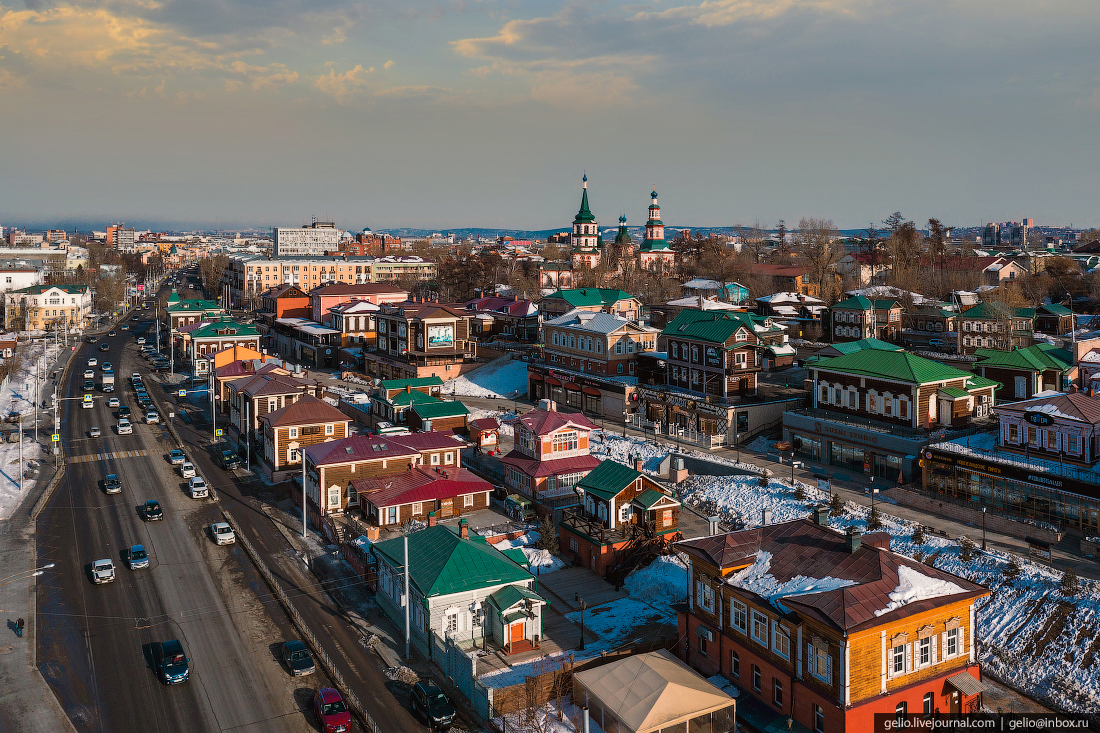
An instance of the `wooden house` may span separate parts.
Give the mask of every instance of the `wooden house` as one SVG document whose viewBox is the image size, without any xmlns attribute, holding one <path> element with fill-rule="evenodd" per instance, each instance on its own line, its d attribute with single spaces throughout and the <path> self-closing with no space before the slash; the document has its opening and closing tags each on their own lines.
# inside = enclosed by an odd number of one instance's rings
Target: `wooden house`
<svg viewBox="0 0 1100 733">
<path fill-rule="evenodd" d="M 358 502 L 368 522 L 378 527 L 396 526 L 411 520 L 427 522 L 429 513 L 434 512 L 439 520 L 488 508 L 493 486 L 473 473 L 456 466 L 444 467 L 416 466 L 408 471 L 392 476 L 356 479 L 348 483 L 348 495 L 356 494 Z"/>
<path fill-rule="evenodd" d="M 348 437 L 351 421 L 346 415 L 325 401 L 307 394 L 281 408 L 260 416 L 263 445 L 262 455 L 266 464 L 264 471 L 275 481 L 289 472 L 301 468 L 302 452 L 306 447 Z"/>
</svg>

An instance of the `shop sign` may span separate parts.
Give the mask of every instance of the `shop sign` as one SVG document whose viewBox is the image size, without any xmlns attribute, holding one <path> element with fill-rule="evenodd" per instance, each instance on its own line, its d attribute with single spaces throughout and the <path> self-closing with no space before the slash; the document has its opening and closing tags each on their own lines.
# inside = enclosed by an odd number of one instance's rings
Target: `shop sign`
<svg viewBox="0 0 1100 733">
<path fill-rule="evenodd" d="M 721 358 L 719 350 L 714 347 L 707 347 L 705 351 L 707 365 L 716 367 L 721 365 Z"/>
<path fill-rule="evenodd" d="M 957 466 L 962 469 L 974 471 L 997 477 L 1034 484 L 1056 490 L 1069 491 L 1082 496 L 1093 497 L 1100 495 L 1100 485 L 1061 476 L 1041 474 L 1026 468 L 1021 469 L 1008 465 L 990 462 L 985 462 L 971 458 L 947 454 L 936 451 L 933 456 L 937 465 Z"/>
<path fill-rule="evenodd" d="M 1052 425 L 1054 422 L 1053 417 L 1048 413 L 1036 411 L 1028 411 L 1024 413 L 1025 421 L 1031 424 L 1039 426 L 1045 426 Z"/>
</svg>

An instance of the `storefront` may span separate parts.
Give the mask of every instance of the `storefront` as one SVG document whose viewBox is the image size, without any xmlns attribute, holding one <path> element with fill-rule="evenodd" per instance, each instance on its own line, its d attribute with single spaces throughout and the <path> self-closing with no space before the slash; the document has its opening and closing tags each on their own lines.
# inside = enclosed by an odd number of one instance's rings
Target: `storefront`
<svg viewBox="0 0 1100 733">
<path fill-rule="evenodd" d="M 634 393 L 634 385 L 624 380 L 603 380 L 581 375 L 560 369 L 554 369 L 538 364 L 528 363 L 528 397 L 533 401 L 549 399 L 557 403 L 559 409 L 570 411 L 580 411 L 591 417 L 623 420 L 624 410 Z"/>
<path fill-rule="evenodd" d="M 985 505 L 1029 519 L 1047 522 L 1092 533 L 1100 531 L 1100 485 L 1028 466 L 1025 460 L 1016 458 L 1012 462 L 960 454 L 930 446 L 922 455 L 925 488 L 960 501 L 972 502 L 976 506 Z"/>
<path fill-rule="evenodd" d="M 923 437 L 909 438 L 890 433 L 850 425 L 813 416 L 806 411 L 788 412 L 783 415 L 784 439 L 790 442 L 796 456 L 805 461 L 817 463 L 845 471 L 860 473 L 887 481 L 903 483 L 917 475 L 916 458 L 925 441 Z"/>
</svg>

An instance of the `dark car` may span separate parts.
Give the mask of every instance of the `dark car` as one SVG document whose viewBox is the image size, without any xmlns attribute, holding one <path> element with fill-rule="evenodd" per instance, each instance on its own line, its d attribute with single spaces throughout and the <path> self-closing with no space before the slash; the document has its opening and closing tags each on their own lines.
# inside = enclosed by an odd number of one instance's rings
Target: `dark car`
<svg viewBox="0 0 1100 733">
<path fill-rule="evenodd" d="M 146 521 L 155 521 L 163 519 L 163 510 L 158 500 L 153 499 L 145 501 L 144 510 L 144 516 Z"/>
<path fill-rule="evenodd" d="M 108 474 L 103 482 L 105 493 L 112 494 L 121 493 L 122 487 L 122 483 L 119 477 L 115 474 Z"/>
<path fill-rule="evenodd" d="M 126 405 L 121 405 L 118 409 L 117 414 L 120 418 L 123 417 L 129 418 L 131 414 L 131 408 Z"/>
<path fill-rule="evenodd" d="M 98 350 L 102 352 L 106 352 L 110 349 L 109 345 L 105 343 L 101 343 L 99 347 L 98 346 Z"/>
<path fill-rule="evenodd" d="M 94 380 L 85 380 L 83 384 L 83 392 L 90 392 L 94 390 Z"/>
<path fill-rule="evenodd" d="M 181 643 L 177 640 L 170 640 L 154 645 L 155 662 L 158 675 L 162 682 L 170 685 L 185 682 L 189 677 L 189 661 L 185 654 Z"/>
<path fill-rule="evenodd" d="M 444 693 L 431 680 L 423 680 L 412 687 L 411 702 L 413 711 L 423 717 L 425 721 L 432 730 L 442 730 L 450 727 L 454 721 L 455 713 L 455 708 Z"/>
<path fill-rule="evenodd" d="M 339 692 L 333 688 L 321 688 L 315 695 L 313 700 L 315 712 L 324 733 L 344 733 L 351 729 L 351 715 L 347 705 Z"/>
<path fill-rule="evenodd" d="M 314 673 L 316 669 L 312 656 L 307 647 L 299 640 L 291 640 L 282 645 L 282 659 L 293 676 L 304 676 Z"/>
<path fill-rule="evenodd" d="M 86 342 L 92 344 L 90 343 L 95 343 L 97 339 L 94 335 L 92 335 L 86 337 Z"/>
<path fill-rule="evenodd" d="M 226 470 L 234 470 L 241 467 L 241 460 L 235 451 L 229 450 L 222 450 L 219 456 L 219 461 L 222 467 Z"/>
<path fill-rule="evenodd" d="M 161 373 L 168 372 L 171 368 L 169 363 L 165 362 L 158 362 L 153 367 L 155 372 Z"/>
<path fill-rule="evenodd" d="M 114 330 L 110 330 L 108 334 L 109 337 L 113 337 L 117 335 L 115 331 Z"/>
</svg>

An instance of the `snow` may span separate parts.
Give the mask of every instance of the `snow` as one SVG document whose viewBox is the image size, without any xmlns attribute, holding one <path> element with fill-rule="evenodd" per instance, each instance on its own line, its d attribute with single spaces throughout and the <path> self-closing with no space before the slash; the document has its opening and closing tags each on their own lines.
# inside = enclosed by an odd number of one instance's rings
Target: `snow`
<svg viewBox="0 0 1100 733">
<path fill-rule="evenodd" d="M 443 392 L 458 396 L 510 398 L 519 393 L 525 392 L 527 387 L 527 366 L 525 362 L 511 359 L 511 355 L 505 355 L 455 379 L 445 382 Z"/>
<path fill-rule="evenodd" d="M 731 576 L 725 581 L 736 587 L 756 593 L 775 605 L 785 597 L 797 595 L 829 591 L 853 585 L 854 581 L 829 577 L 821 578 L 811 578 L 799 575 L 781 583 L 769 573 L 772 554 L 766 551 L 761 551 L 756 554 L 755 563 Z"/>
<path fill-rule="evenodd" d="M 0 385 L 0 412 L 6 415 L 14 411 L 23 415 L 23 454 L 24 470 L 33 467 L 45 455 L 40 444 L 33 439 L 35 399 L 35 373 L 40 368 L 39 361 L 45 351 L 47 367 L 47 375 L 58 352 L 58 348 L 44 340 L 19 343 L 18 352 L 21 358 L 18 371 L 14 373 Z M 19 486 L 19 462 L 20 444 L 3 441 L 0 445 L 0 520 L 8 519 L 36 483 L 33 479 L 23 481 L 23 492 Z M 42 386 L 37 396 L 39 400 L 47 399 L 54 389 L 48 379 Z M 12 423 L 5 426 L 15 431 L 17 425 Z M 43 442 L 49 442 L 49 436 L 43 433 Z M 40 420 L 40 429 L 45 427 Z"/>
<path fill-rule="evenodd" d="M 665 625 L 670 636 L 675 636 L 676 615 L 669 607 L 658 604 L 654 606 L 630 596 L 587 609 L 584 613 L 584 627 L 595 632 L 599 638 L 597 642 L 586 644 L 586 648 L 592 650 L 612 650 L 629 644 L 654 641 L 658 632 L 656 627 Z M 580 610 L 566 614 L 566 618 L 576 624 L 580 623 Z"/>
<path fill-rule="evenodd" d="M 502 551 L 507 549 L 511 549 L 530 546 L 536 544 L 539 539 L 541 539 L 541 534 L 537 531 L 533 530 L 515 539 L 509 540 L 503 540 L 493 544 L 495 548 Z"/>
<path fill-rule="evenodd" d="M 1088 468 L 1032 456 L 1023 456 L 999 450 L 997 444 L 998 436 L 994 433 L 982 433 L 976 435 L 933 444 L 929 447 L 957 454 L 973 456 L 984 460 L 1021 467 L 1041 473 L 1046 473 L 1064 476 L 1087 482 L 1100 483 L 1100 463 Z"/>
<path fill-rule="evenodd" d="M 469 420 L 472 421 L 489 417 L 496 418 L 500 424 L 499 431 L 500 436 L 514 436 L 514 427 L 510 424 L 506 424 L 505 421 L 513 419 L 518 415 L 511 411 L 506 411 L 492 410 L 480 408 L 468 408 L 470 411 Z"/>
<path fill-rule="evenodd" d="M 739 694 L 739 689 L 724 675 L 718 674 L 708 678 L 706 681 L 717 687 L 731 697 L 736 698 Z"/>
<path fill-rule="evenodd" d="M 601 459 L 610 459 L 628 465 L 633 465 L 632 458 L 640 458 L 643 462 L 643 471 L 656 473 L 662 460 L 672 452 L 669 446 L 655 443 L 638 436 L 629 435 L 625 438 L 620 434 L 616 434 L 613 429 L 592 431 L 592 439 L 590 443 L 590 454 Z M 687 455 L 700 458 L 715 463 L 732 466 L 755 473 L 759 472 L 759 467 L 753 464 L 739 463 L 735 460 L 701 450 L 689 450 L 682 446 L 679 455 Z"/>
<path fill-rule="evenodd" d="M 533 530 L 513 540 L 504 540 L 492 545 L 499 550 L 514 549 L 518 548 L 522 550 L 533 572 L 539 567 L 541 573 L 547 573 L 566 568 L 566 563 L 546 550 L 535 547 L 541 536 L 539 532 Z"/>
<path fill-rule="evenodd" d="M 890 602 L 886 607 L 875 611 L 875 615 L 879 616 L 916 601 L 957 594 L 966 592 L 964 588 L 950 581 L 943 579 L 932 578 L 913 568 L 904 565 L 898 567 L 899 585 L 889 594 Z"/>
</svg>

